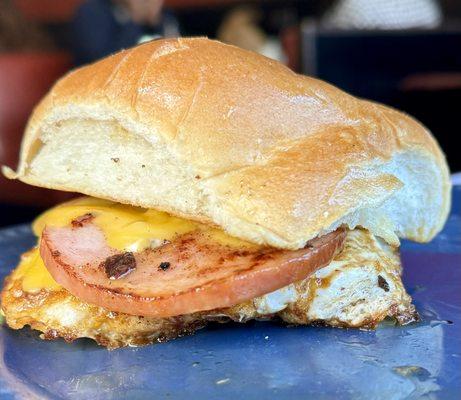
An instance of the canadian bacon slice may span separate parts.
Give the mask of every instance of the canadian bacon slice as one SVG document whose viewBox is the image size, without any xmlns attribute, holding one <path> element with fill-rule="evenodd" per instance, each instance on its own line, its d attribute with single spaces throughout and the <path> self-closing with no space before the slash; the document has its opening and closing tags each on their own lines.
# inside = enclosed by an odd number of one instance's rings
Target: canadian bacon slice
<svg viewBox="0 0 461 400">
<path fill-rule="evenodd" d="M 105 261 L 121 252 L 109 247 L 102 231 L 92 222 L 80 226 L 58 228 L 46 227 L 40 240 L 40 253 L 45 265 L 55 280 L 71 293 L 82 300 L 113 311 L 142 316 L 157 317 L 168 317 L 208 310 L 229 307 L 270 292 L 307 277 L 328 263 L 342 247 L 346 234 L 340 229 L 310 241 L 305 248 L 293 251 L 272 248 L 238 249 L 224 245 L 210 239 L 208 235 L 199 230 L 184 235 L 155 249 L 147 249 L 134 255 L 136 266 L 117 279 L 109 278 Z"/>
</svg>

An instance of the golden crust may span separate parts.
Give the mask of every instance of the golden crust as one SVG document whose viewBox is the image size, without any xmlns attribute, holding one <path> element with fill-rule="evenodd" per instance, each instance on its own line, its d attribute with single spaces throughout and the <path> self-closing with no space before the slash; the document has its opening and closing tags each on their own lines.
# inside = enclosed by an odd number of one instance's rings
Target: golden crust
<svg viewBox="0 0 461 400">
<path fill-rule="evenodd" d="M 189 334 L 206 325 L 204 320 L 191 315 L 161 319 L 147 318 L 112 312 L 103 308 L 83 302 L 63 289 L 55 291 L 43 290 L 33 293 L 23 292 L 22 287 L 22 279 L 12 279 L 11 277 L 6 280 L 4 289 L 2 293 L 2 306 L 8 325 L 14 329 L 20 329 L 27 325 L 34 329 L 42 332 L 42 339 L 52 340 L 60 337 L 70 342 L 79 338 L 85 337 L 93 339 L 99 344 L 111 349 L 123 346 L 139 346 L 155 342 L 161 342 Z"/>
<path fill-rule="evenodd" d="M 322 81 L 295 74 L 281 64 L 254 53 L 203 38 L 158 40 L 129 49 L 72 72 L 58 82 L 36 109 L 29 122 L 23 142 L 18 174 L 6 171 L 7 175 L 34 185 L 79 192 L 124 203 L 160 209 L 188 218 L 216 224 L 235 236 L 258 243 L 284 248 L 299 249 L 310 239 L 343 223 L 352 227 L 363 226 L 394 244 L 398 244 L 398 236 L 426 242 L 442 228 L 449 209 L 450 195 L 449 173 L 443 154 L 428 130 L 408 116 L 384 106 L 357 99 Z M 132 160 L 110 163 L 111 154 L 121 142 Z M 101 139 L 89 155 L 84 147 L 85 141 Z M 133 161 L 139 154 L 142 159 L 137 166 Z M 406 216 L 398 214 L 405 204 Z"/>
</svg>

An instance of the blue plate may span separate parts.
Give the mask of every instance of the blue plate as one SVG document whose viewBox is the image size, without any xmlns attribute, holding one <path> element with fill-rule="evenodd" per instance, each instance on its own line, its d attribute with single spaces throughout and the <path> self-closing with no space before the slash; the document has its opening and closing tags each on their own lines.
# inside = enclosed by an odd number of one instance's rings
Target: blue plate
<svg viewBox="0 0 461 400">
<path fill-rule="evenodd" d="M 421 323 L 404 327 L 393 327 L 385 324 L 375 331 L 366 331 L 308 327 L 288 328 L 272 323 L 261 323 L 214 325 L 191 336 L 157 345 L 108 351 L 88 340 L 80 340 L 71 345 L 61 341 L 47 342 L 40 340 L 37 333 L 27 329 L 16 331 L 0 326 L 0 399 L 66 398 L 71 399 L 150 399 L 155 398 L 188 399 L 260 399 L 264 398 L 291 399 L 303 398 L 342 399 L 411 399 L 424 398 L 457 399 L 461 397 L 461 187 L 454 190 L 454 206 L 448 223 L 443 232 L 430 244 L 422 245 L 405 242 L 402 247 L 405 284 L 423 318 Z M 0 275 L 4 276 L 14 267 L 20 254 L 35 242 L 28 226 L 17 226 L 0 231 Z"/>
</svg>

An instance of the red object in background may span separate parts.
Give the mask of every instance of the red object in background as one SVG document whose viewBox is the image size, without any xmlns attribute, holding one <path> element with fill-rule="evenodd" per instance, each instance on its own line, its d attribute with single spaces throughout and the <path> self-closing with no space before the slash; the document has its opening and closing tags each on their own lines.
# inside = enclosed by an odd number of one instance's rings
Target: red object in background
<svg viewBox="0 0 461 400">
<path fill-rule="evenodd" d="M 66 53 L 0 53 L 0 165 L 6 165 L 16 167 L 22 135 L 28 119 L 34 107 L 58 78 L 68 71 L 71 66 L 71 57 Z M 49 205 L 69 196 L 59 192 L 40 189 L 26 185 L 20 182 L 7 180 L 0 173 L 0 202 L 5 202 L 17 204 L 40 205 Z"/>
<path fill-rule="evenodd" d="M 70 21 L 76 10 L 85 0 L 14 0 L 14 4 L 23 14 L 28 19 L 46 22 L 66 22 Z M 239 4 L 242 0 L 165 0 L 165 6 L 175 9 L 186 8 L 192 9 L 198 7 L 220 7 L 234 3 Z M 251 0 L 253 2 L 257 4 L 258 0 Z"/>
<path fill-rule="evenodd" d="M 70 20 L 74 14 L 76 10 L 84 0 L 14 0 L 14 3 L 26 18 L 46 22 L 66 22 Z"/>
<path fill-rule="evenodd" d="M 296 72 L 300 72 L 300 29 L 296 24 L 295 26 L 291 26 L 284 29 L 280 32 L 280 36 L 282 45 L 284 52 L 287 57 L 287 64 L 290 68 Z"/>
</svg>

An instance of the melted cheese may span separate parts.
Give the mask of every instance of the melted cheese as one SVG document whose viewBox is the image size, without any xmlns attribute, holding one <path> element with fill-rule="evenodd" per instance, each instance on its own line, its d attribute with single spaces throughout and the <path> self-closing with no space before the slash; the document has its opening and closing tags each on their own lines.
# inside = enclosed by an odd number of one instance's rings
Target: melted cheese
<svg viewBox="0 0 461 400">
<path fill-rule="evenodd" d="M 12 279 L 22 279 L 22 289 L 26 292 L 35 293 L 43 289 L 51 291 L 60 290 L 61 286 L 54 280 L 46 268 L 40 256 L 38 248 L 34 248 L 22 256 L 20 263 L 13 273 Z"/>
<path fill-rule="evenodd" d="M 82 197 L 55 207 L 47 211 L 36 219 L 32 226 L 34 233 L 39 237 L 45 226 L 63 227 L 70 225 L 71 221 L 90 212 L 95 217 L 93 221 L 103 231 L 110 246 L 122 251 L 139 251 L 150 246 L 152 241 L 161 240 L 171 240 L 176 236 L 197 229 L 199 224 L 180 218 L 173 217 L 164 212 L 125 205 L 91 197 Z"/>
<path fill-rule="evenodd" d="M 32 228 L 36 236 L 40 237 L 45 226 L 63 227 L 70 225 L 73 220 L 90 212 L 94 217 L 93 221 L 103 232 L 109 245 L 121 251 L 129 251 L 138 252 L 149 247 L 156 247 L 162 244 L 164 240 L 172 240 L 178 235 L 197 230 L 201 230 L 213 240 L 221 244 L 234 247 L 251 247 L 255 245 L 227 235 L 224 231 L 182 218 L 174 217 L 164 212 L 121 204 L 106 200 L 89 197 L 81 197 L 57 206 L 40 215 L 32 224 Z M 54 290 L 60 287 L 51 277 L 41 259 L 37 249 L 25 255 L 17 271 L 22 274 L 24 291 L 45 289 Z"/>
<path fill-rule="evenodd" d="M 166 240 L 173 240 L 176 236 L 198 229 L 209 235 L 211 239 L 225 245 L 235 247 L 250 247 L 254 245 L 231 236 L 219 229 L 185 219 L 172 216 L 167 213 L 155 210 L 131 206 L 91 197 L 82 197 L 57 206 L 45 212 L 35 220 L 32 226 L 34 233 L 39 237 L 45 226 L 63 227 L 70 225 L 72 220 L 89 213 L 95 217 L 93 221 L 104 233 L 109 245 L 121 251 L 140 251 L 148 247 L 154 247 Z"/>
</svg>

